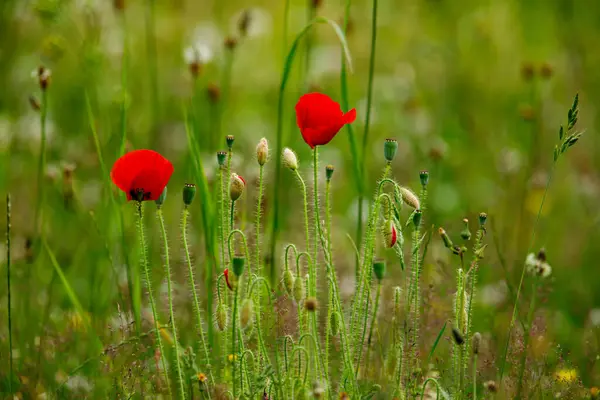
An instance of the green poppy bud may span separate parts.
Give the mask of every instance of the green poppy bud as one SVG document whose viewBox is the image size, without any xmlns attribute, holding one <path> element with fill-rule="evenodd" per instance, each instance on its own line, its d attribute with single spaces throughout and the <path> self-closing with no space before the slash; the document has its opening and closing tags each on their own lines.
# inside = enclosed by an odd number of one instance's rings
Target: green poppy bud
<svg viewBox="0 0 600 400">
<path fill-rule="evenodd" d="M 167 188 L 166 185 L 163 191 L 157 200 L 154 201 L 159 209 L 163 204 L 166 199 L 167 193 Z"/>
<path fill-rule="evenodd" d="M 398 146 L 398 142 L 394 139 L 386 139 L 384 143 L 384 156 L 387 162 L 392 162 L 397 152 Z"/>
<path fill-rule="evenodd" d="M 377 278 L 377 279 L 382 280 L 384 277 L 385 273 L 386 265 L 384 260 L 378 259 L 380 260 L 375 260 L 373 263 L 373 269 L 374 273 Z"/>
<path fill-rule="evenodd" d="M 245 262 L 245 257 L 241 256 L 234 256 L 232 260 L 232 269 L 235 275 L 239 277 L 240 276 L 241 276 L 244 270 Z"/>
</svg>

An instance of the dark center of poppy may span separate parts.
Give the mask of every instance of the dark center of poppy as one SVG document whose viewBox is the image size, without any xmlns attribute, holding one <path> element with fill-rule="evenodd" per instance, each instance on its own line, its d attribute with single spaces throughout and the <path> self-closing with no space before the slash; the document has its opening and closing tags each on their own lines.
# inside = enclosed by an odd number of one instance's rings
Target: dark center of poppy
<svg viewBox="0 0 600 400">
<path fill-rule="evenodd" d="M 151 192 L 147 192 L 142 188 L 136 188 L 130 190 L 130 195 L 132 199 L 137 201 L 140 202 L 145 200 L 149 200 L 151 196 Z"/>
</svg>

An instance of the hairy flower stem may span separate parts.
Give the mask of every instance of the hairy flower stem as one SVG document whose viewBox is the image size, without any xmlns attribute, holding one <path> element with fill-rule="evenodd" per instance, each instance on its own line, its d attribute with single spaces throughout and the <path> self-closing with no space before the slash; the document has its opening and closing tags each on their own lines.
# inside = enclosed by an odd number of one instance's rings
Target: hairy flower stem
<svg viewBox="0 0 600 400">
<path fill-rule="evenodd" d="M 334 302 L 333 296 L 332 279 L 328 279 L 327 292 L 327 297 L 328 301 L 327 306 L 327 315 L 325 331 L 325 347 L 324 351 L 325 363 L 324 361 L 325 369 L 325 375 L 329 377 L 329 354 L 331 321 Z M 326 251 L 328 259 L 332 257 L 332 248 L 331 243 L 332 239 L 331 226 L 331 207 L 330 203 L 331 199 L 330 192 L 331 184 L 330 179 L 326 180 L 325 201 L 325 217 L 326 239 L 327 239 L 326 246 Z M 329 271 L 328 276 L 332 275 Z"/>
<path fill-rule="evenodd" d="M 161 336 L 159 328 L 159 322 L 158 315 L 154 298 L 151 280 L 150 269 L 147 246 L 145 237 L 145 233 L 143 225 L 143 203 L 139 201 L 137 205 L 138 211 L 138 216 L 137 223 L 139 239 L 142 253 L 142 262 L 145 275 L 147 290 L 153 316 L 153 323 L 156 330 L 156 337 L 158 348 L 163 366 L 163 371 L 166 384 L 168 389 L 169 395 L 172 399 L 172 393 L 167 370 L 167 364 Z"/>
<path fill-rule="evenodd" d="M 477 364 L 478 354 L 474 354 L 473 357 L 473 400 L 477 400 Z"/>
<path fill-rule="evenodd" d="M 46 133 L 46 127 L 48 104 L 48 96 L 47 94 L 48 88 L 42 89 L 42 95 L 40 113 L 40 152 L 38 161 L 37 182 L 37 189 L 36 206 L 34 220 L 34 232 L 41 234 L 41 230 L 43 215 L 42 207 L 45 199 L 44 182 L 44 178 L 46 163 L 46 144 L 47 140 Z"/>
<path fill-rule="evenodd" d="M 182 239 L 188 270 L 188 276 L 190 288 L 192 295 L 195 314 L 196 319 L 197 333 L 199 337 L 200 347 L 203 351 L 206 365 L 210 364 L 210 359 L 205 339 L 204 331 L 202 323 L 202 316 L 194 276 L 194 272 L 190 255 L 187 234 L 187 223 L 189 215 L 188 207 L 186 206 L 183 211 L 181 227 L 182 233 Z M 209 375 L 210 381 L 214 382 L 212 375 L 212 371 L 209 369 Z"/>
<path fill-rule="evenodd" d="M 377 288 L 376 297 L 372 316 L 370 329 L 368 338 L 367 343 L 367 350 L 365 358 L 366 365 L 370 365 L 370 353 L 372 340 L 373 336 L 374 328 L 376 324 L 377 317 L 380 299 L 381 293 L 381 281 L 378 281 Z"/>
<path fill-rule="evenodd" d="M 169 247 L 165 225 L 164 216 L 161 207 L 157 207 L 157 216 L 159 221 L 162 237 L 164 249 L 164 264 L 167 283 L 169 310 L 171 322 L 171 329 L 173 334 L 174 350 L 176 358 L 176 370 L 179 382 L 180 398 L 185 399 L 186 395 L 181 368 L 181 363 L 179 351 L 179 345 L 175 321 L 175 316 L 173 307 L 172 292 L 172 286 L 169 251 Z"/>
<path fill-rule="evenodd" d="M 263 183 L 264 167 L 263 165 L 260 165 L 259 170 L 259 187 L 257 203 L 256 214 L 256 220 L 255 227 L 256 231 L 255 246 L 255 259 L 257 274 L 259 277 L 263 276 L 262 266 L 260 254 L 260 227 L 262 212 Z"/>
<path fill-rule="evenodd" d="M 7 314 L 8 322 L 9 348 L 9 368 L 8 385 L 9 395 L 13 393 L 12 389 L 13 369 L 13 357 L 12 334 L 12 316 L 11 311 L 12 307 L 11 302 L 11 199 L 10 194 L 7 194 L 6 199 L 6 213 L 7 211 L 6 220 L 6 252 L 7 296 L 7 304 L 8 310 Z"/>
<path fill-rule="evenodd" d="M 231 343 L 232 365 L 232 378 L 233 394 L 233 398 L 236 399 L 237 397 L 236 375 L 237 365 L 236 358 L 237 354 L 236 339 L 237 328 L 238 298 L 238 291 L 239 285 L 236 285 L 234 292 L 233 308 L 232 321 L 232 339 Z"/>
<path fill-rule="evenodd" d="M 522 353 L 520 363 L 519 375 L 517 389 L 517 393 L 515 399 L 521 399 L 523 391 L 523 383 L 525 367 L 527 356 L 528 347 L 531 336 L 531 331 L 536 304 L 539 279 L 538 277 L 534 277 L 534 280 L 532 284 L 532 298 L 529 309 L 528 313 L 527 322 L 526 328 L 524 332 L 524 341 Z"/>
</svg>

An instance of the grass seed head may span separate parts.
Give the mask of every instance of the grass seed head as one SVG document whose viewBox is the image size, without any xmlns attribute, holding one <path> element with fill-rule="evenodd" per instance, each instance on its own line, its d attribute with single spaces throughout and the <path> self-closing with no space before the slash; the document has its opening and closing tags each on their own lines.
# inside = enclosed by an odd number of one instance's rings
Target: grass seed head
<svg viewBox="0 0 600 400">
<path fill-rule="evenodd" d="M 524 63 L 521 67 L 521 74 L 522 78 L 526 81 L 529 81 L 533 79 L 535 75 L 535 70 L 534 65 L 528 62 L 529 63 Z"/>
<path fill-rule="evenodd" d="M 40 111 L 41 107 L 41 105 L 39 101 L 34 95 L 30 95 L 29 97 L 29 101 L 31 108 L 35 111 Z"/>
<path fill-rule="evenodd" d="M 491 380 L 487 381 L 486 381 L 483 386 L 488 392 L 493 393 L 497 393 L 498 389 L 498 387 L 495 381 Z"/>
<path fill-rule="evenodd" d="M 547 62 L 545 62 L 541 65 L 540 70 L 540 76 L 545 79 L 550 79 L 552 76 L 554 71 L 552 65 Z"/>
<path fill-rule="evenodd" d="M 207 94 L 209 99 L 213 104 L 218 103 L 221 97 L 221 92 L 219 86 L 213 83 L 210 83 L 207 87 Z"/>
</svg>

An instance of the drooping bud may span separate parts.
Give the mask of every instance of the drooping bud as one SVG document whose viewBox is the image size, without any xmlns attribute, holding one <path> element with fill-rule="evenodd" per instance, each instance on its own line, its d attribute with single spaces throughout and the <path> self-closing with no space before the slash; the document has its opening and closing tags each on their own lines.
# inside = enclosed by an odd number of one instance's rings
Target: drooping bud
<svg viewBox="0 0 600 400">
<path fill-rule="evenodd" d="M 441 226 L 438 231 L 440 236 L 441 237 L 446 248 L 452 249 L 454 246 L 449 236 L 446 232 Z"/>
<path fill-rule="evenodd" d="M 479 222 L 480 226 L 484 226 L 486 224 L 487 218 L 487 214 L 484 212 L 483 212 L 479 214 Z"/>
<path fill-rule="evenodd" d="M 471 236 L 471 233 L 469 229 L 469 222 L 467 218 L 464 218 L 463 221 L 464 225 L 464 229 L 462 230 L 460 236 L 461 234 L 462 239 L 466 240 L 470 240 Z"/>
<path fill-rule="evenodd" d="M 251 323 L 253 318 L 253 303 L 251 299 L 245 299 L 242 304 L 241 310 L 240 313 L 240 324 L 242 328 L 243 329 L 247 328 Z"/>
<path fill-rule="evenodd" d="M 297 276 L 294 282 L 293 291 L 294 300 L 298 303 L 304 298 L 305 290 L 304 284 L 304 280 Z"/>
<path fill-rule="evenodd" d="M 256 148 L 257 160 L 260 166 L 263 166 L 267 161 L 269 152 L 268 143 L 266 138 L 261 138 Z"/>
<path fill-rule="evenodd" d="M 195 196 L 196 192 L 196 185 L 192 184 L 186 183 L 183 189 L 183 201 L 186 206 L 189 206 L 192 202 Z"/>
<path fill-rule="evenodd" d="M 384 156 L 387 162 L 392 162 L 397 152 L 398 146 L 398 142 L 394 139 L 386 139 L 384 143 Z"/>
<path fill-rule="evenodd" d="M 215 319 L 217 327 L 219 331 L 223 331 L 227 328 L 228 322 L 228 317 L 227 306 L 221 303 L 219 303 L 216 310 L 215 315 Z"/>
<path fill-rule="evenodd" d="M 391 218 L 390 220 L 386 220 L 384 223 L 384 234 L 385 246 L 388 248 L 392 248 L 396 245 L 397 241 L 397 232 L 396 227 L 393 220 Z"/>
<path fill-rule="evenodd" d="M 232 135 L 227 135 L 226 138 L 226 143 L 230 151 L 232 149 L 235 139 L 236 138 Z"/>
<path fill-rule="evenodd" d="M 452 330 L 452 335 L 454 340 L 456 344 L 460 346 L 464 344 L 465 341 L 463 336 L 462 335 L 462 334 L 457 328 L 453 327 Z"/>
<path fill-rule="evenodd" d="M 337 336 L 339 332 L 340 328 L 340 317 L 338 313 L 334 311 L 331 315 L 330 322 L 330 331 L 332 336 Z"/>
<path fill-rule="evenodd" d="M 400 191 L 403 201 L 408 205 L 415 209 L 420 209 L 420 202 L 417 196 L 409 189 L 405 187 L 400 187 Z"/>
<path fill-rule="evenodd" d="M 477 332 L 473 335 L 472 340 L 472 350 L 474 355 L 478 355 L 480 350 L 481 343 L 482 337 L 480 333 L 478 332 Z"/>
<path fill-rule="evenodd" d="M 222 167 L 222 166 L 226 165 L 225 164 L 227 153 L 223 151 L 219 151 L 218 153 L 217 151 L 217 157 L 218 165 Z"/>
<path fill-rule="evenodd" d="M 420 227 L 422 218 L 422 214 L 421 210 L 417 209 L 413 214 L 413 224 L 415 228 L 416 229 Z"/>
<path fill-rule="evenodd" d="M 375 275 L 380 281 L 384 278 L 386 269 L 386 265 L 384 260 L 380 259 L 378 259 L 373 262 L 373 270 Z"/>
<path fill-rule="evenodd" d="M 230 198 L 233 202 L 237 200 L 242 196 L 245 186 L 245 182 L 243 178 L 236 173 L 232 173 L 231 176 L 230 186 L 229 190 L 230 194 Z"/>
<path fill-rule="evenodd" d="M 243 256 L 237 255 L 233 257 L 232 262 L 232 268 L 234 273 L 237 277 L 241 276 L 244 270 L 245 262 L 245 257 Z"/>
<path fill-rule="evenodd" d="M 154 201 L 159 209 L 163 204 L 166 199 L 167 193 L 167 188 L 165 185 L 165 187 L 163 190 L 163 191 L 157 200 Z"/>
<path fill-rule="evenodd" d="M 296 171 L 298 168 L 298 162 L 296 154 L 290 149 L 288 148 L 284 148 L 282 154 L 283 165 L 293 171 Z"/>
<path fill-rule="evenodd" d="M 429 179 L 429 172 L 425 170 L 422 171 L 421 170 L 419 174 L 421 185 L 424 187 L 428 185 Z"/>
<path fill-rule="evenodd" d="M 288 294 L 288 295 L 292 296 L 293 295 L 293 291 L 295 278 L 292 272 L 288 269 L 286 269 L 283 274 L 283 280 L 284 286 Z"/>
<path fill-rule="evenodd" d="M 317 308 L 318 306 L 318 300 L 314 297 L 307 297 L 304 304 L 306 310 L 310 312 L 314 312 Z"/>
<path fill-rule="evenodd" d="M 234 290 L 229 274 L 229 270 L 227 269 L 226 268 L 223 272 L 227 286 L 232 292 Z"/>
<path fill-rule="evenodd" d="M 326 180 L 329 181 L 331 180 L 334 172 L 334 166 L 332 165 L 327 165 L 326 168 Z"/>
</svg>

